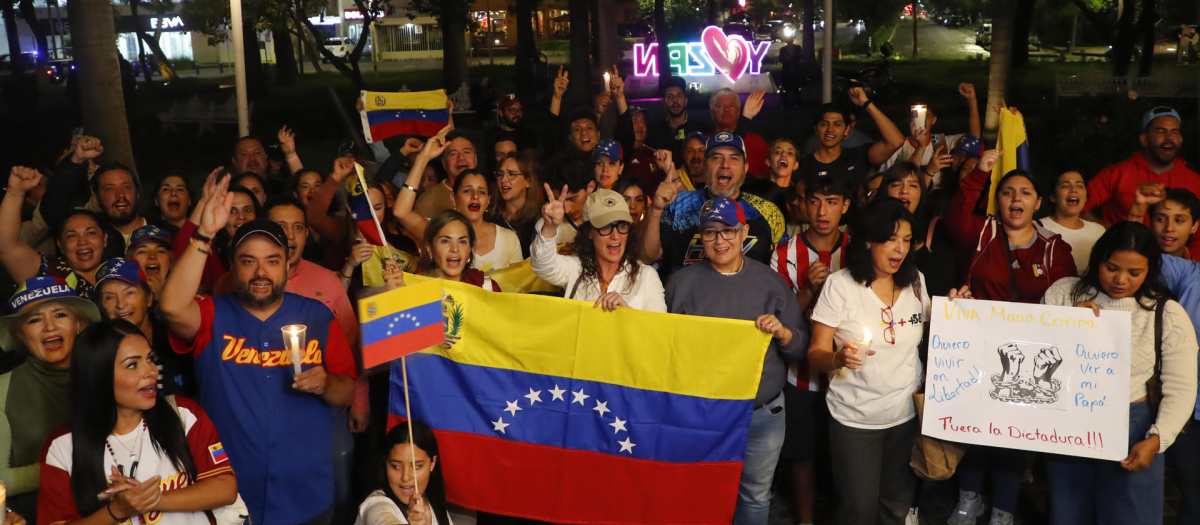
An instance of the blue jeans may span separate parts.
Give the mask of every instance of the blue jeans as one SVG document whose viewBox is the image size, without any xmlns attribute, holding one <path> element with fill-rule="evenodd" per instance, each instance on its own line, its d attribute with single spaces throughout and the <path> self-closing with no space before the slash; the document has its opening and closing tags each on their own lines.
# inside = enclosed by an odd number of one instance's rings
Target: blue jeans
<svg viewBox="0 0 1200 525">
<path fill-rule="evenodd" d="M 991 476 L 992 506 L 1015 515 L 1025 471 L 1033 463 L 1033 452 L 977 445 L 971 445 L 958 467 L 957 474 L 960 490 L 981 493 L 985 476 Z"/>
<path fill-rule="evenodd" d="M 1175 468 L 1179 482 L 1179 488 L 1182 494 L 1181 505 L 1179 510 L 1178 523 L 1200 523 L 1200 422 L 1192 421 L 1185 431 L 1177 436 L 1176 441 L 1171 445 L 1166 454 L 1167 461 Z"/>
<path fill-rule="evenodd" d="M 785 402 L 781 392 L 777 397 L 763 406 L 753 411 L 738 492 L 738 497 L 733 521 L 733 525 L 764 525 L 768 524 L 773 477 L 785 436 Z"/>
<path fill-rule="evenodd" d="M 1047 454 L 1047 474 L 1050 487 L 1050 502 L 1052 521 L 1055 525 L 1159 525 L 1163 522 L 1164 462 L 1162 454 L 1157 454 L 1148 469 L 1135 473 L 1129 472 L 1116 461 L 1111 461 Z M 1129 441 L 1130 447 L 1142 441 L 1157 417 L 1145 402 L 1130 404 Z"/>
</svg>

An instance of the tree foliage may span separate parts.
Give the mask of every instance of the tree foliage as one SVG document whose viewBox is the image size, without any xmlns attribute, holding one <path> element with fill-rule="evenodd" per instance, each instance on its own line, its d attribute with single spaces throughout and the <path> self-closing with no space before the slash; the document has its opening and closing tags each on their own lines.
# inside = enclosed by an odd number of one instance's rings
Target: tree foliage
<svg viewBox="0 0 1200 525">
<path fill-rule="evenodd" d="M 672 31 L 664 38 L 668 41 L 672 40 L 681 41 L 681 37 L 694 35 L 698 36 L 706 23 L 706 0 L 664 0 L 664 13 L 667 25 Z M 654 16 L 655 0 L 639 0 L 639 6 L 638 13 L 640 18 L 647 20 L 652 20 Z M 660 40 L 665 39 L 660 36 Z"/>
</svg>

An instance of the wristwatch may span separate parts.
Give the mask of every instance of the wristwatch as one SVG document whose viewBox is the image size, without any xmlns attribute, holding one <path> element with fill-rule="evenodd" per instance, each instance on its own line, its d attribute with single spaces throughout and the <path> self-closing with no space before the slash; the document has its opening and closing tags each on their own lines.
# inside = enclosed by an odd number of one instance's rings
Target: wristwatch
<svg viewBox="0 0 1200 525">
<path fill-rule="evenodd" d="M 199 228 L 193 232 L 193 238 L 194 238 L 203 242 L 211 244 L 213 241 L 211 237 L 204 235 L 200 233 Z"/>
</svg>

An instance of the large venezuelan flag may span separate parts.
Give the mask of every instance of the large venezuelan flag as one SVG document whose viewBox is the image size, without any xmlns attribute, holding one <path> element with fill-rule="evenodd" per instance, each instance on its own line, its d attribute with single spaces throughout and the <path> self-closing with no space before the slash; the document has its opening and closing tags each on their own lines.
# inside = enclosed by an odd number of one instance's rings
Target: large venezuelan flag
<svg viewBox="0 0 1200 525">
<path fill-rule="evenodd" d="M 371 143 L 395 136 L 407 134 L 423 136 L 434 136 L 448 123 L 450 115 L 447 106 L 447 98 L 444 89 L 418 92 L 381 92 L 361 91 L 363 109 L 360 113 L 364 135 L 367 142 Z"/>
<path fill-rule="evenodd" d="M 997 140 L 997 148 L 1003 152 L 1001 157 L 993 167 L 989 189 L 988 214 L 994 214 L 996 210 L 995 197 L 995 192 L 1000 179 L 1009 172 L 1015 170 L 1030 170 L 1029 153 L 1029 148 L 1024 121 L 1022 117 L 1015 114 L 1006 107 L 1000 110 L 1000 121 Z"/>
<path fill-rule="evenodd" d="M 435 428 L 449 500 L 470 509 L 560 523 L 591 524 L 728 524 L 732 520 L 752 410 L 769 337 L 749 322 L 684 316 L 623 309 L 608 314 L 584 302 L 540 296 L 488 292 L 462 283 L 443 282 L 446 337 L 453 345 L 432 348 L 407 357 L 413 416 Z M 400 367 L 393 367 L 389 426 L 402 422 L 406 415 Z"/>
</svg>

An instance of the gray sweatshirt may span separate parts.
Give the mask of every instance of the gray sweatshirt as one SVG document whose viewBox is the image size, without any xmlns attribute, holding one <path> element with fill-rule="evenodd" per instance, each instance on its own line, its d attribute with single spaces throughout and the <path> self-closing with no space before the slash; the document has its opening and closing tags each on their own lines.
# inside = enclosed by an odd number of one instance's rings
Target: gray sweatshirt
<svg viewBox="0 0 1200 525">
<path fill-rule="evenodd" d="M 754 321 L 759 315 L 774 314 L 784 326 L 792 330 L 793 336 L 788 345 L 782 345 L 779 340 L 773 338 L 767 352 L 755 401 L 756 406 L 770 401 L 780 394 L 786 381 L 787 364 L 805 359 L 810 335 L 797 301 L 782 277 L 767 266 L 754 260 L 746 259 L 743 269 L 735 275 L 723 275 L 715 270 L 706 258 L 672 274 L 666 288 L 666 300 L 669 313 Z"/>
</svg>

